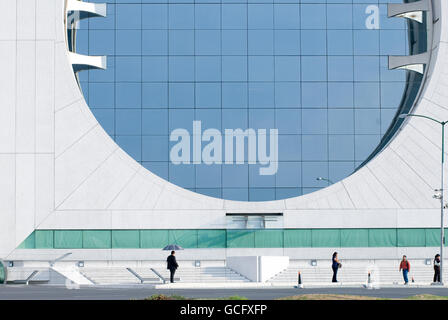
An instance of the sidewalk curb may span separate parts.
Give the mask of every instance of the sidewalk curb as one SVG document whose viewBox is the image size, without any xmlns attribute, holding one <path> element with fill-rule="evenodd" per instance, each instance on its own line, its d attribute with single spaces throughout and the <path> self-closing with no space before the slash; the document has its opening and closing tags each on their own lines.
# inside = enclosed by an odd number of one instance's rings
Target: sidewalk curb
<svg viewBox="0 0 448 320">
<path fill-rule="evenodd" d="M 233 289 L 268 289 L 291 288 L 296 288 L 297 290 L 310 289 L 333 288 L 362 288 L 368 290 L 373 290 L 387 288 L 401 288 L 405 289 L 414 288 L 429 288 L 434 289 L 438 288 L 442 289 L 447 288 L 447 286 L 429 285 L 424 283 L 418 284 L 415 283 L 407 285 L 401 284 L 372 284 L 369 286 L 365 283 L 353 283 L 321 284 L 317 283 L 311 284 L 303 284 L 303 288 L 298 288 L 296 283 L 292 284 L 254 283 L 244 283 L 246 284 L 234 283 L 175 283 L 171 284 L 165 284 L 155 285 L 155 289 Z"/>
</svg>

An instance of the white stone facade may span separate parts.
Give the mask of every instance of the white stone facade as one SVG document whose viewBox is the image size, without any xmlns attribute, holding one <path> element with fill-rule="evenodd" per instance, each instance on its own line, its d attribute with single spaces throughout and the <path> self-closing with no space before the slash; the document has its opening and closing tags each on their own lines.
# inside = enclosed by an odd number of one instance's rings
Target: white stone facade
<svg viewBox="0 0 448 320">
<path fill-rule="evenodd" d="M 64 25 L 65 0 L 1 0 L 0 8 L 3 15 L 0 24 L 0 258 L 8 259 L 17 258 L 26 259 L 33 255 L 52 256 L 51 250 L 14 250 L 34 229 L 202 229 L 226 228 L 226 212 L 264 213 L 283 212 L 285 228 L 381 228 L 440 227 L 440 203 L 432 198 L 435 189 L 440 188 L 440 128 L 425 119 L 409 118 L 387 147 L 366 165 L 349 177 L 320 191 L 287 200 L 263 202 L 240 202 L 212 198 L 185 190 L 162 179 L 148 171 L 124 152 L 100 126 L 87 105 L 79 88 L 71 66 Z M 433 0 L 434 19 L 431 56 L 423 89 L 413 112 L 448 121 L 448 1 Z M 128 260 L 143 259 L 150 255 L 161 256 L 163 252 L 115 249 L 102 250 L 72 250 L 77 258 L 117 259 Z M 367 252 L 393 258 L 404 252 L 395 248 L 370 248 L 366 250 L 345 250 L 356 259 Z M 244 254 L 245 249 L 217 249 L 206 251 L 210 259 L 220 260 L 227 250 L 228 254 Z M 247 254 L 273 255 L 294 254 L 294 249 L 272 249 L 257 253 L 257 249 L 247 249 Z M 188 252 L 195 257 L 202 255 L 200 248 Z M 322 250 L 313 249 L 313 256 L 319 255 Z M 409 248 L 405 250 L 429 251 L 425 249 Z M 302 249 L 306 257 L 308 249 Z"/>
</svg>

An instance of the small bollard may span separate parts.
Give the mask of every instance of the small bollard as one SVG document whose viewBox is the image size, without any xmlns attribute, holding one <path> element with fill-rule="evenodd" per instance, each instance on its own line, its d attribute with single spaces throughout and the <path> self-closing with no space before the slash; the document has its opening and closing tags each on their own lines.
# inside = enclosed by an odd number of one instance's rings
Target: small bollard
<svg viewBox="0 0 448 320">
<path fill-rule="evenodd" d="M 302 279 L 300 271 L 298 271 L 298 286 L 296 287 L 300 288 L 303 288 Z"/>
<path fill-rule="evenodd" d="M 367 284 L 366 283 L 365 288 L 369 289 L 373 289 L 373 287 L 371 279 L 371 273 L 372 272 L 368 271 L 368 275 Z"/>
</svg>

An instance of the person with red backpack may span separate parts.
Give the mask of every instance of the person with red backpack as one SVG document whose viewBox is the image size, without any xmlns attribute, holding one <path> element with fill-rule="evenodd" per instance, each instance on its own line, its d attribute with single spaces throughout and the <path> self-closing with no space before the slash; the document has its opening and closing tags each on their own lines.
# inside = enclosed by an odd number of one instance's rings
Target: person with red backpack
<svg viewBox="0 0 448 320">
<path fill-rule="evenodd" d="M 403 272 L 403 276 L 405 283 L 403 284 L 407 285 L 408 283 L 408 274 L 410 271 L 410 264 L 408 260 L 407 259 L 406 255 L 403 255 L 402 261 L 400 263 L 399 271 L 401 271 Z"/>
</svg>

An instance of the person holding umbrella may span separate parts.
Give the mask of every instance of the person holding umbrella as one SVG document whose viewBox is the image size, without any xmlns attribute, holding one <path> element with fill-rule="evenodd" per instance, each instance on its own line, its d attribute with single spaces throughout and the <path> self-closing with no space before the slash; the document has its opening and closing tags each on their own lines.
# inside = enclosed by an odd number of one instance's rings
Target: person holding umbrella
<svg viewBox="0 0 448 320">
<path fill-rule="evenodd" d="M 176 270 L 179 266 L 176 260 L 175 255 L 175 250 L 171 251 L 171 256 L 170 254 L 167 258 L 167 269 L 171 270 L 170 271 L 170 282 L 173 283 L 174 283 L 174 275 Z"/>
</svg>

